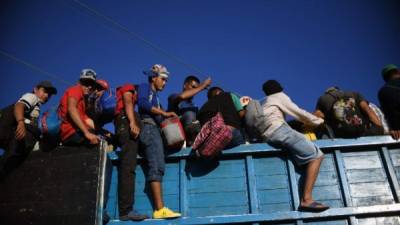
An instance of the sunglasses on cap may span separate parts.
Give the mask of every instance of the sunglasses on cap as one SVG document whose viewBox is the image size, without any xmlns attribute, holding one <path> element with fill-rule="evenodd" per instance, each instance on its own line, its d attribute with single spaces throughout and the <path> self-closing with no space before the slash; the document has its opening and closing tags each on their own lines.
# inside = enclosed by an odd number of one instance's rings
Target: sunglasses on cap
<svg viewBox="0 0 400 225">
<path fill-rule="evenodd" d="M 90 87 L 88 86 L 94 87 L 96 83 L 94 80 L 90 79 L 82 79 L 81 78 L 80 83 L 84 86 Z"/>
</svg>

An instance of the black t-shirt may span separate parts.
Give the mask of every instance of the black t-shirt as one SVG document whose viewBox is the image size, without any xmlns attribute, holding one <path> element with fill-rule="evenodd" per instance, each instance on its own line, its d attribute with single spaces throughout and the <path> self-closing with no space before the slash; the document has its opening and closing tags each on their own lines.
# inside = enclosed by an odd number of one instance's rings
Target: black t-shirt
<svg viewBox="0 0 400 225">
<path fill-rule="evenodd" d="M 400 130 L 400 80 L 394 80 L 388 82 L 379 90 L 378 97 L 383 111 L 389 123 L 390 128 L 394 130 Z"/>
<path fill-rule="evenodd" d="M 192 98 L 185 100 L 181 100 L 181 102 L 178 98 L 179 94 L 176 93 L 171 95 L 168 98 L 168 111 L 170 111 L 174 112 L 178 115 L 182 115 L 184 113 L 188 111 L 196 112 L 197 114 L 198 109 L 196 105 L 194 103 Z"/>
<path fill-rule="evenodd" d="M 241 128 L 241 120 L 239 115 L 236 109 L 234 104 L 230 93 L 224 92 L 208 100 L 201 108 L 198 115 L 198 118 L 202 126 L 220 111 L 222 115 L 226 124 L 239 129 Z"/>
</svg>

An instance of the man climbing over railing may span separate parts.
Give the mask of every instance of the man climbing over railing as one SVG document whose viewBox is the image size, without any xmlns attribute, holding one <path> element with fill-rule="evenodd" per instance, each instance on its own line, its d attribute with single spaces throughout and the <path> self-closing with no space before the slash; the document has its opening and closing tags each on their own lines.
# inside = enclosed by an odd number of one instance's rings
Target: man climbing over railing
<svg viewBox="0 0 400 225">
<path fill-rule="evenodd" d="M 318 100 L 316 108 L 315 115 L 325 120 L 326 122 L 333 130 L 335 137 L 340 138 L 355 138 L 363 136 L 368 136 L 383 135 L 384 131 L 381 121 L 376 114 L 370 107 L 366 99 L 364 99 L 358 92 L 344 91 L 341 90 L 337 87 L 332 87 L 327 89 L 323 95 Z"/>
<path fill-rule="evenodd" d="M 202 83 L 200 83 L 200 80 L 195 76 L 192 75 L 185 78 L 183 85 L 183 90 L 181 93 L 177 93 L 173 94 L 168 97 L 168 111 L 172 111 L 181 117 L 181 121 L 183 125 L 185 131 L 186 137 L 186 146 L 191 146 L 197 134 L 200 130 L 200 125 L 197 119 L 198 107 L 194 104 L 193 100 L 194 96 L 203 90 L 209 87 L 211 83 L 211 79 L 209 78 Z"/>
<path fill-rule="evenodd" d="M 242 105 L 238 96 L 229 92 L 225 92 L 221 87 L 211 87 L 207 94 L 208 100 L 201 108 L 198 115 L 198 118 L 202 126 L 200 133 L 197 136 L 192 147 L 191 158 L 213 158 L 219 155 L 222 150 L 234 147 L 246 143 L 242 131 L 242 119 L 245 115 L 246 111 Z"/>
<path fill-rule="evenodd" d="M 324 123 L 324 120 L 313 115 L 300 108 L 284 93 L 281 84 L 274 80 L 269 80 L 264 83 L 262 89 L 267 97 L 266 101 L 262 106 L 264 115 L 265 127 L 266 128 L 261 135 L 264 141 L 275 147 L 287 150 L 289 154 L 299 166 L 305 166 L 306 172 L 301 201 L 298 210 L 303 211 L 317 212 L 327 210 L 329 207 L 321 203 L 314 201 L 312 195 L 312 191 L 319 172 L 320 166 L 323 159 L 323 153 L 315 144 L 310 141 L 302 134 L 292 129 L 285 120 L 285 116 L 289 115 L 302 122 L 307 126 L 316 127 Z"/>
</svg>

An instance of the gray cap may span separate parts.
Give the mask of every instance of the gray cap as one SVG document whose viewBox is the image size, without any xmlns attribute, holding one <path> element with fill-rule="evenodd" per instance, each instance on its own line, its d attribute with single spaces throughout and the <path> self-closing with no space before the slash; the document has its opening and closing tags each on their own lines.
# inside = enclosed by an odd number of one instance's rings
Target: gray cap
<svg viewBox="0 0 400 225">
<path fill-rule="evenodd" d="M 45 80 L 40 82 L 35 86 L 38 88 L 42 87 L 50 94 L 57 94 L 57 89 L 53 86 L 51 82 L 47 80 Z"/>
<path fill-rule="evenodd" d="M 84 69 L 81 71 L 80 78 L 81 79 L 89 79 L 95 81 L 96 81 L 96 72 L 92 69 Z"/>
</svg>

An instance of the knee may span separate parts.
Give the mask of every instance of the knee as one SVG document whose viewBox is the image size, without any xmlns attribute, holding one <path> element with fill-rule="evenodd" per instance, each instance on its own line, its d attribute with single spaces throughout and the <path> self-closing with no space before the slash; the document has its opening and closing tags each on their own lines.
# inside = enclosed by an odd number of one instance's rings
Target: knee
<svg viewBox="0 0 400 225">
<path fill-rule="evenodd" d="M 165 166 L 163 163 L 162 165 L 152 166 L 154 167 L 150 168 L 146 177 L 147 182 L 149 182 L 156 181 L 161 182 L 165 172 Z"/>
</svg>

